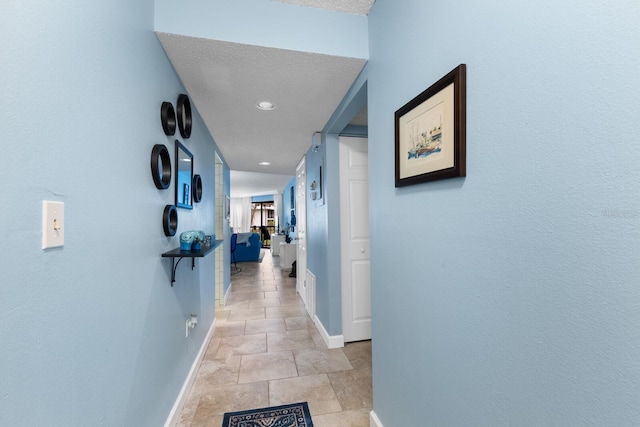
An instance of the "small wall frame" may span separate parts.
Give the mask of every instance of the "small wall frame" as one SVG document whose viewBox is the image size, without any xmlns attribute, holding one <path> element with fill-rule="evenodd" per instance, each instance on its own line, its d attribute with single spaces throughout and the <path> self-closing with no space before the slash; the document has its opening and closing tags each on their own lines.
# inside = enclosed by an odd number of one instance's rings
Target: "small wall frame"
<svg viewBox="0 0 640 427">
<path fill-rule="evenodd" d="M 395 187 L 399 187 L 448 178 L 466 176 L 466 64 L 461 64 L 395 112 Z"/>
</svg>

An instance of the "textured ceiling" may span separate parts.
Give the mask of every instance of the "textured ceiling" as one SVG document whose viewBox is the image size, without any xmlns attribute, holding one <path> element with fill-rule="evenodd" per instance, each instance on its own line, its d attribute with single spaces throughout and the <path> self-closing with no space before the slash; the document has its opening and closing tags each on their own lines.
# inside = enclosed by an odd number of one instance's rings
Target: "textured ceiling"
<svg viewBox="0 0 640 427">
<path fill-rule="evenodd" d="M 271 186 L 278 185 L 287 177 L 293 177 L 296 165 L 311 145 L 313 132 L 321 131 L 366 63 L 364 59 L 334 56 L 251 45 L 158 32 L 157 36 L 188 93 L 192 104 L 196 107 L 232 172 L 231 187 L 232 194 L 251 192 L 251 179 L 255 184 L 254 194 L 265 194 Z M 367 15 L 375 0 L 269 0 L 331 10 L 344 13 Z M 263 111 L 256 108 L 256 104 L 264 99 L 277 105 L 273 111 Z M 353 120 L 358 124 L 366 124 L 366 110 Z M 270 162 L 270 166 L 259 166 L 262 161 Z M 281 191 L 286 182 L 274 191 Z M 243 178 L 242 172 L 248 172 Z"/>
<path fill-rule="evenodd" d="M 278 2 L 302 5 L 303 6 L 319 8 L 353 14 L 364 15 L 368 15 L 369 12 L 375 0 L 272 0 Z"/>
<path fill-rule="evenodd" d="M 311 145 L 312 133 L 321 131 L 342 98 L 365 64 L 365 60 L 278 49 L 162 33 L 157 35 L 198 110 L 231 169 L 235 170 L 293 175 L 298 162 Z M 255 104 L 265 99 L 275 104 L 275 109 L 270 111 L 259 110 Z M 270 167 L 259 167 L 258 162 L 269 161 Z"/>
</svg>

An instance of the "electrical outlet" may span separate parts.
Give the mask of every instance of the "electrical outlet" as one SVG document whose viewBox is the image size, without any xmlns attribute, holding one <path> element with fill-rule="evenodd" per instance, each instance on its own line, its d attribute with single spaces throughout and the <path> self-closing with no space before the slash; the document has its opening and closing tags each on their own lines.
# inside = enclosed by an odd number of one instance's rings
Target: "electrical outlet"
<svg viewBox="0 0 640 427">
<path fill-rule="evenodd" d="M 186 320 L 186 337 L 188 337 L 189 333 L 189 329 L 191 329 L 195 328 L 198 322 L 197 318 L 197 314 L 191 314 L 189 319 Z"/>
<path fill-rule="evenodd" d="M 44 201 L 43 202 L 42 242 L 42 249 L 64 246 L 64 236 L 65 232 L 64 215 L 64 202 Z"/>
</svg>

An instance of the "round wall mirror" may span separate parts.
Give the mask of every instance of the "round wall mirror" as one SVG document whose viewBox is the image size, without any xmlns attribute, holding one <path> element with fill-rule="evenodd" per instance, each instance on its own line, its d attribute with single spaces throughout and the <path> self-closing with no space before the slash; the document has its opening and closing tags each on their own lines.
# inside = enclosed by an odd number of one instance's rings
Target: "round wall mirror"
<svg viewBox="0 0 640 427">
<path fill-rule="evenodd" d="M 161 109 L 161 118 L 163 130 L 166 135 L 170 136 L 175 134 L 176 124 L 176 118 L 175 111 L 172 104 L 169 102 L 162 102 Z"/>
<path fill-rule="evenodd" d="M 155 184 L 158 189 L 166 189 L 169 187 L 171 180 L 171 162 L 169 152 L 166 146 L 161 144 L 155 144 L 152 150 L 151 157 L 151 172 Z"/>
<path fill-rule="evenodd" d="M 202 196 L 202 184 L 201 175 L 197 174 L 193 176 L 193 201 L 197 203 L 201 202 Z"/>
<path fill-rule="evenodd" d="M 186 139 L 190 137 L 192 125 L 192 113 L 189 99 L 186 94 L 180 94 L 177 101 L 177 111 L 178 125 L 181 136 Z"/>
<path fill-rule="evenodd" d="M 176 233 L 178 225 L 178 215 L 177 208 L 173 205 L 166 205 L 164 210 L 163 217 L 163 226 L 164 232 L 166 236 L 174 236 Z"/>
</svg>

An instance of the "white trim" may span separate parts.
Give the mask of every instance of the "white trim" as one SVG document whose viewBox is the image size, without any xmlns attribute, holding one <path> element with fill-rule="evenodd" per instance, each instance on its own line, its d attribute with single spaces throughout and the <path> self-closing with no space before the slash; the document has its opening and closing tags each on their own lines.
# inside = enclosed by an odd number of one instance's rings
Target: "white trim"
<svg viewBox="0 0 640 427">
<path fill-rule="evenodd" d="M 383 427 L 382 423 L 381 422 L 378 418 L 374 411 L 372 410 L 370 413 L 370 427 Z"/>
<path fill-rule="evenodd" d="M 179 420 L 182 409 L 186 401 L 187 396 L 194 382 L 200 365 L 204 357 L 211 339 L 214 333 L 216 321 L 215 317 L 208 332 L 194 361 L 169 415 L 165 423 L 164 427 L 172 427 L 176 426 Z"/>
<path fill-rule="evenodd" d="M 340 348 L 344 347 L 344 339 L 343 335 L 330 336 L 317 316 L 315 316 L 314 322 L 323 339 L 323 340 L 329 349 Z"/>
</svg>

